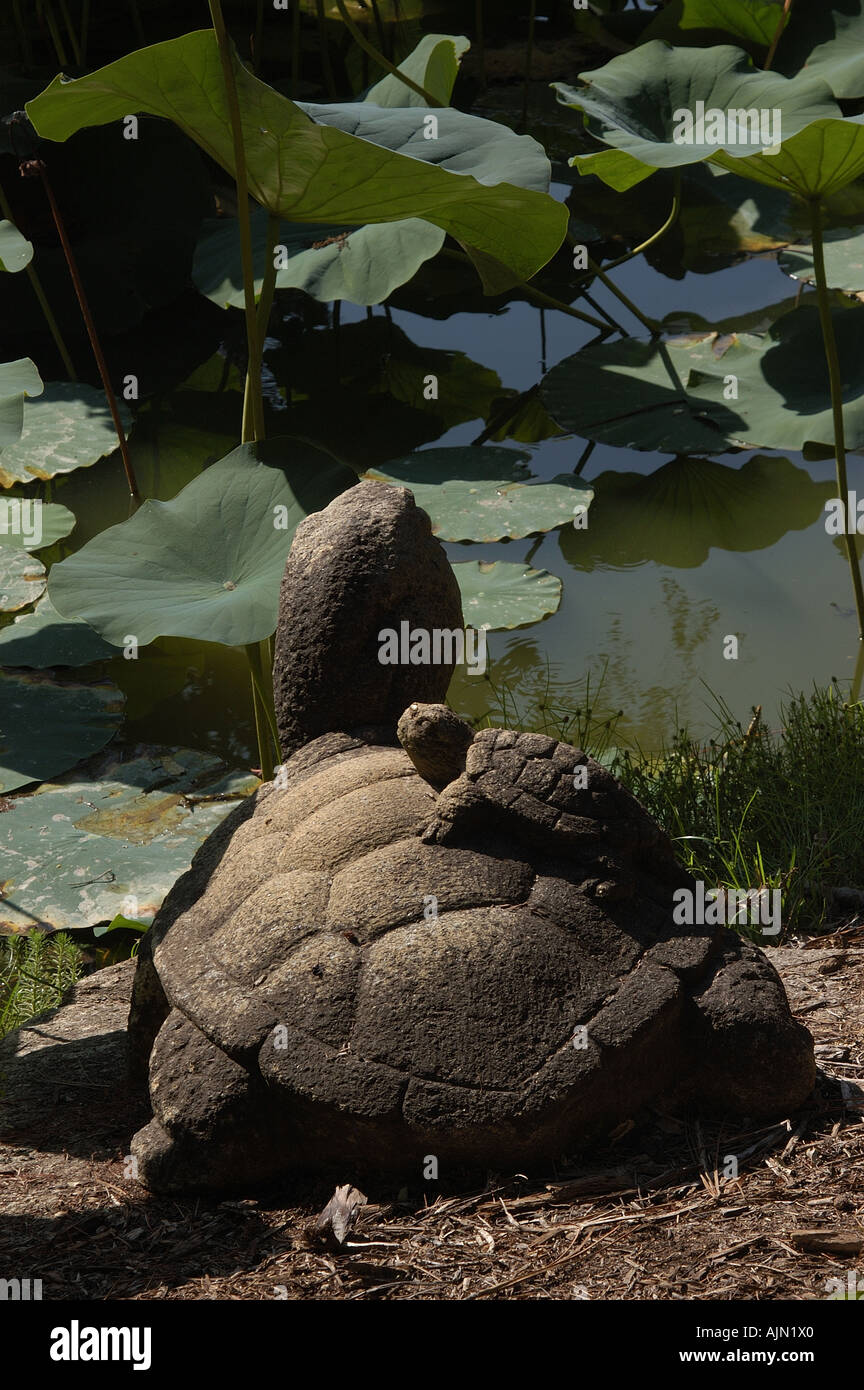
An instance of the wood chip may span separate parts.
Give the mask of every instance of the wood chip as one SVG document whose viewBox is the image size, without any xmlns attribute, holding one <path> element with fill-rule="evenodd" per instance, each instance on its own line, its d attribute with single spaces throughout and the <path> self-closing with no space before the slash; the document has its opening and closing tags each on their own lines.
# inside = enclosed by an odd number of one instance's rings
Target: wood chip
<svg viewBox="0 0 864 1390">
<path fill-rule="evenodd" d="M 841 1255 L 856 1255 L 864 1251 L 864 1234 L 853 1230 L 819 1229 L 794 1231 L 789 1234 L 789 1240 L 796 1249 L 809 1252 L 817 1252 Z"/>
<path fill-rule="evenodd" d="M 355 1223 L 360 1211 L 367 1203 L 367 1196 L 349 1184 L 336 1188 L 334 1194 L 315 1222 L 309 1233 L 313 1239 L 326 1245 L 342 1247 L 348 1233 Z"/>
</svg>

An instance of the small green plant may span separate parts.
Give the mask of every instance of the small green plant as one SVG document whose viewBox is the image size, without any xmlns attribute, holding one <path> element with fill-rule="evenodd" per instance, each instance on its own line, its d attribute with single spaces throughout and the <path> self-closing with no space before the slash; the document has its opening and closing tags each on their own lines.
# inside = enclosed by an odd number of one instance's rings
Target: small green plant
<svg viewBox="0 0 864 1390">
<path fill-rule="evenodd" d="M 706 743 L 695 740 L 684 729 L 677 731 L 669 749 L 651 758 L 623 749 L 613 769 L 675 840 L 682 858 L 696 877 L 719 888 L 779 888 L 783 894 L 784 932 L 818 929 L 824 922 L 831 888 L 864 885 L 864 702 L 844 700 L 836 685 L 792 697 L 781 708 L 779 729 L 767 730 L 757 709 L 747 731 L 722 701 L 716 701 L 718 734 Z"/>
<path fill-rule="evenodd" d="M 63 932 L 50 935 L 37 934 L 0 938 L 0 1038 L 36 1015 L 59 1004 L 64 992 L 79 979 L 82 973 L 83 958 L 80 949 L 70 936 Z"/>
</svg>

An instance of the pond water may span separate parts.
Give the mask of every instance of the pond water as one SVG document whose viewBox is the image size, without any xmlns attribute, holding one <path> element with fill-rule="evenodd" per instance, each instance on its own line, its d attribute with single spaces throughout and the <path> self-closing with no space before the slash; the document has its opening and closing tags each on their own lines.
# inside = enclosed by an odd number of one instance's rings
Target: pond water
<svg viewBox="0 0 864 1390">
<path fill-rule="evenodd" d="M 536 728 L 583 703 L 589 679 L 595 715 L 622 711 L 614 741 L 656 750 L 681 722 L 701 737 L 713 727 L 711 710 L 716 696 L 746 723 L 751 706 L 760 703 L 770 723 L 784 694 L 834 679 L 859 692 L 864 661 L 857 637 L 846 558 L 824 527 L 824 500 L 833 494 L 833 461 L 805 462 L 801 455 L 744 450 L 699 461 L 598 444 L 583 458 L 587 441 L 568 435 L 525 446 L 541 479 L 581 468 L 581 478 L 596 490 L 586 530 L 568 526 L 544 536 L 486 546 L 449 545 L 450 558 L 523 560 L 564 580 L 559 612 L 531 628 L 490 634 L 487 677 L 455 675 L 450 700 L 463 713 L 500 720 L 503 703 Z M 129 696 L 125 741 L 184 744 L 248 762 L 255 745 L 243 654 L 202 642 L 164 640 L 143 651 L 139 662 L 113 661 L 107 671 Z M 592 339 L 595 330 L 563 314 L 515 299 L 491 309 L 473 295 L 469 313 L 392 307 L 392 323 L 418 349 L 457 351 L 498 375 L 503 388 L 527 389 L 551 366 Z M 710 323 L 788 302 L 797 288 L 769 254 L 705 273 L 668 279 L 639 258 L 615 272 L 615 282 L 651 317 L 696 315 Z M 133 452 L 141 483 L 148 494 L 168 499 L 197 471 L 200 460 L 227 453 L 239 406 L 237 392 L 209 395 L 180 390 L 159 400 L 158 428 L 143 416 Z M 73 548 L 126 513 L 121 472 L 114 458 L 55 483 L 53 498 L 73 508 L 79 518 Z M 480 416 L 407 447 L 399 425 L 358 449 L 366 467 L 423 445 L 470 444 L 485 426 Z M 604 287 L 596 286 L 591 297 L 633 334 L 646 332 Z M 342 304 L 343 339 L 367 320 L 366 310 Z M 849 458 L 849 486 L 864 494 L 862 459 Z M 189 383 L 214 385 L 222 368 L 216 358 Z M 304 433 L 287 411 L 273 416 L 273 430 Z M 738 659 L 727 659 L 728 635 L 738 636 Z M 270 359 L 280 383 L 279 350 Z M 345 409 L 346 397 L 336 397 L 332 410 Z M 275 384 L 270 395 L 283 406 Z"/>
</svg>

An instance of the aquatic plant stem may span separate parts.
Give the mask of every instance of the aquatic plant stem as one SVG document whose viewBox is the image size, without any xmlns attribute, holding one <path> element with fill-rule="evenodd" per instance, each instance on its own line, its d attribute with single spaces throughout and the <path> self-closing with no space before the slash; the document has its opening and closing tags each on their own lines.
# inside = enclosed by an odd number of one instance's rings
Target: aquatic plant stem
<svg viewBox="0 0 864 1390">
<path fill-rule="evenodd" d="M 249 200 L 241 117 L 234 73 L 233 47 L 225 26 L 220 0 L 208 0 L 210 12 L 221 60 L 232 133 L 238 208 L 237 212 L 244 286 L 244 307 L 247 336 L 248 362 L 246 392 L 250 402 L 248 416 L 244 405 L 242 442 L 264 437 L 263 397 L 261 391 L 260 372 L 257 380 L 251 378 L 251 370 L 257 354 L 257 329 Z"/>
<path fill-rule="evenodd" d="M 37 9 L 37 16 L 45 20 L 59 67 L 63 70 L 67 65 L 67 60 L 59 30 L 50 0 L 38 0 Z"/>
<path fill-rule="evenodd" d="M 519 281 L 512 288 L 520 290 L 537 303 L 544 306 L 556 309 L 601 330 L 605 333 L 610 332 L 609 325 L 601 320 L 580 312 L 564 302 L 544 293 L 526 281 Z M 456 259 L 468 264 L 473 265 L 469 255 L 444 246 L 440 254 L 452 259 Z"/>
<path fill-rule="evenodd" d="M 829 375 L 834 431 L 834 450 L 838 490 L 848 509 L 849 504 L 844 425 L 842 376 L 832 318 L 824 259 L 821 199 L 815 197 L 809 200 L 814 267 L 816 282 L 819 314 L 825 354 Z M 859 639 L 864 641 L 864 590 L 854 537 L 846 529 L 845 540 L 859 627 Z"/>
<path fill-rule="evenodd" d="M 61 358 L 69 380 L 76 380 L 76 372 L 61 332 L 46 297 L 37 273 L 32 261 L 24 268 L 37 299 L 50 332 Z M 5 219 L 14 223 L 11 208 L 0 186 L 0 211 Z"/>
<path fill-rule="evenodd" d="M 256 313 L 256 329 L 254 353 L 249 356 L 244 393 L 242 436 L 244 441 L 250 438 L 261 439 L 265 438 L 266 428 L 262 415 L 260 433 L 255 433 L 255 425 L 252 416 L 255 393 L 262 399 L 261 384 L 264 346 L 275 289 L 276 272 L 275 259 L 275 249 L 280 222 L 278 215 L 269 213 L 267 223 L 265 259 L 265 268 L 261 291 Z"/>
<path fill-rule="evenodd" d="M 301 0 L 294 0 L 294 7 L 292 17 L 291 58 L 291 98 L 296 101 L 299 97 L 301 54 Z"/>
<path fill-rule="evenodd" d="M 256 76 L 260 76 L 263 47 L 264 15 L 264 5 L 263 0 L 256 0 L 256 14 L 255 25 L 252 38 L 252 69 Z"/>
<path fill-rule="evenodd" d="M 781 14 L 765 61 L 763 70 L 768 72 L 771 68 L 778 44 L 786 26 L 788 16 L 791 9 L 792 0 L 785 0 L 784 6 Z"/>
<path fill-rule="evenodd" d="M 523 127 L 527 124 L 529 97 L 529 88 L 533 55 L 535 27 L 536 23 L 536 0 L 531 0 L 528 22 L 528 34 L 526 50 L 524 82 L 523 83 L 522 122 Z"/>
<path fill-rule="evenodd" d="M 662 226 L 642 243 L 604 267 L 605 272 L 608 273 L 640 255 L 664 236 L 671 228 L 679 217 L 681 202 L 681 169 L 674 171 L 673 200 L 669 215 Z"/>
<path fill-rule="evenodd" d="M 316 0 L 316 12 L 318 25 L 320 54 L 324 79 L 328 95 L 331 101 L 336 101 L 338 97 L 338 91 L 335 81 L 328 42 L 327 23 L 323 0 Z"/>
<path fill-rule="evenodd" d="M 27 67 L 32 66 L 32 51 L 27 30 L 21 12 L 21 0 L 13 0 L 13 17 L 23 61 Z"/>
<path fill-rule="evenodd" d="M 266 642 L 254 642 L 244 647 L 250 672 L 253 694 L 253 701 L 262 777 L 264 781 L 272 780 L 274 765 L 273 752 L 275 747 L 277 756 L 281 756 L 272 693 L 272 680 L 268 683 L 265 673 L 264 652 L 269 650 Z"/>
<path fill-rule="evenodd" d="M 67 0 L 59 0 L 59 7 L 67 32 L 70 45 L 75 63 L 80 66 L 81 62 L 81 54 L 80 47 L 71 18 L 68 7 Z"/>
<path fill-rule="evenodd" d="M 344 0 L 335 0 L 342 19 L 358 46 L 380 66 L 390 74 L 395 76 L 417 94 L 421 96 L 426 104 L 433 107 L 444 107 L 445 103 L 440 101 L 400 70 L 377 50 L 362 32 L 346 11 Z"/>
<path fill-rule="evenodd" d="M 628 296 L 615 285 L 608 275 L 592 258 L 588 256 L 589 275 L 594 276 L 601 281 L 612 294 L 654 335 L 661 330 L 658 324 L 644 315 Z M 568 244 L 573 248 L 580 245 L 569 231 L 567 237 Z"/>
<path fill-rule="evenodd" d="M 484 15 L 483 10 L 484 0 L 475 0 L 475 34 L 480 75 L 480 81 L 481 89 L 485 89 L 487 84 L 484 25 Z"/>
<path fill-rule="evenodd" d="M 39 176 L 49 204 L 85 324 L 113 421 L 132 503 L 137 507 L 141 500 L 115 395 L 96 328 L 66 229 L 43 162 L 36 159 L 21 162 L 20 169 L 23 175 L 28 177 Z"/>
</svg>

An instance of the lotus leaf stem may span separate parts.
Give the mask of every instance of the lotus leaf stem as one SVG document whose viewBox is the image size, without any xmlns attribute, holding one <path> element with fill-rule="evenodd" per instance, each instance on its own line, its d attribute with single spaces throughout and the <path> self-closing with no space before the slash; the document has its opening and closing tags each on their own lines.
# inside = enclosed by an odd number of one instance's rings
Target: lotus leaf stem
<svg viewBox="0 0 864 1390">
<path fill-rule="evenodd" d="M 527 123 L 529 99 L 529 87 L 532 67 L 536 18 L 536 0 L 531 0 L 528 22 L 528 32 L 525 62 L 525 70 L 523 86 L 522 121 L 523 128 Z"/>
<path fill-rule="evenodd" d="M 316 7 L 319 35 L 319 46 L 324 80 L 330 100 L 334 101 L 338 100 L 338 92 L 335 81 L 330 53 L 327 30 L 327 23 L 323 0 L 316 0 Z"/>
<path fill-rule="evenodd" d="M 69 379 L 74 381 L 76 377 L 75 369 L 58 325 L 51 309 L 32 261 L 24 268 L 62 361 L 65 370 Z M 10 206 L 0 186 L 0 210 L 5 219 L 14 223 Z"/>
<path fill-rule="evenodd" d="M 262 780 L 272 781 L 274 767 L 273 748 L 279 756 L 279 741 L 272 692 L 272 681 L 268 683 L 265 677 L 264 659 L 269 655 L 269 645 L 266 641 L 247 644 L 245 650 L 250 671 Z"/>
<path fill-rule="evenodd" d="M 598 319 L 584 313 L 536 288 L 528 282 L 520 281 L 512 287 L 519 289 L 538 304 L 558 310 L 591 325 L 605 333 L 609 333 L 609 325 Z M 445 247 L 440 254 L 467 264 L 474 265 L 470 258 L 467 254 Z"/>
<path fill-rule="evenodd" d="M 792 0 L 785 0 L 782 12 L 778 21 L 764 65 L 764 70 L 767 71 L 771 69 L 776 50 L 785 28 L 788 16 L 791 10 Z"/>
<path fill-rule="evenodd" d="M 474 26 L 477 48 L 477 53 L 480 72 L 480 78 L 481 88 L 485 88 L 487 83 L 484 26 L 483 0 L 475 0 L 475 22 Z"/>
<path fill-rule="evenodd" d="M 252 379 L 252 372 L 257 352 L 257 329 L 249 199 L 241 116 L 234 72 L 234 50 L 225 26 L 220 0 L 208 0 L 210 12 L 221 60 L 233 140 L 239 228 L 244 287 L 244 306 L 247 336 L 248 361 L 246 395 L 249 402 L 248 413 L 244 402 L 242 442 L 264 437 L 263 401 L 260 378 Z"/>
<path fill-rule="evenodd" d="M 254 355 L 250 353 L 244 395 L 242 438 L 264 438 L 265 428 L 262 414 L 261 432 L 253 435 L 254 425 L 252 414 L 257 383 L 257 395 L 261 398 L 261 377 L 264 345 L 274 296 L 276 275 L 275 250 L 280 222 L 277 214 L 269 213 L 267 223 L 264 278 L 256 314 L 256 329 Z"/>
<path fill-rule="evenodd" d="M 45 19 L 59 67 L 63 70 L 67 65 L 67 60 L 62 40 L 50 0 L 40 0 L 37 9 L 37 15 Z"/>
<path fill-rule="evenodd" d="M 831 311 L 824 259 L 822 213 L 819 196 L 809 199 L 814 268 L 816 280 L 819 314 L 825 354 L 829 375 L 834 431 L 834 447 L 838 492 L 846 503 L 848 515 L 849 504 L 843 408 L 843 393 L 842 376 Z M 864 640 L 864 590 L 854 537 L 846 528 L 845 543 L 852 581 L 860 640 Z"/>
<path fill-rule="evenodd" d="M 97 331 L 65 226 L 50 183 L 44 163 L 38 159 L 23 162 L 21 166 L 22 173 L 32 176 L 38 174 L 46 194 L 85 324 L 115 427 L 131 500 L 136 507 L 141 500 L 115 395 Z"/>
</svg>

